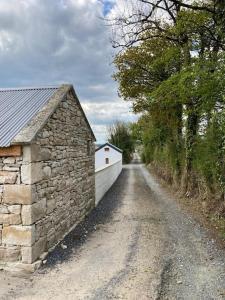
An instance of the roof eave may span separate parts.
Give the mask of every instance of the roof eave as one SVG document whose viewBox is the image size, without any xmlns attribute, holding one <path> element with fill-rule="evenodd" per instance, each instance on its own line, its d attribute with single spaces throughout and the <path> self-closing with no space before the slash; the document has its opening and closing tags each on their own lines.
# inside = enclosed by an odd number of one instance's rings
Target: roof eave
<svg viewBox="0 0 225 300">
<path fill-rule="evenodd" d="M 96 152 L 103 148 L 107 145 L 117 151 L 121 153 L 123 153 L 123 150 L 115 146 L 108 142 L 106 142 L 106 143 L 102 145 L 96 149 L 95 148 L 95 152 Z"/>
<path fill-rule="evenodd" d="M 50 98 L 48 102 L 38 113 L 14 138 L 11 142 L 11 145 L 16 145 L 31 144 L 40 130 L 45 126 L 48 120 L 52 115 L 55 111 L 59 105 L 65 98 L 68 93 L 68 92 L 72 91 L 73 94 L 81 110 L 89 128 L 93 137 L 94 141 L 96 141 L 95 135 L 94 134 L 88 121 L 74 90 L 73 85 L 69 84 L 62 84 L 57 90 Z"/>
<path fill-rule="evenodd" d="M 50 98 L 46 105 L 35 115 L 32 119 L 14 138 L 11 142 L 11 145 L 29 144 L 33 141 L 40 130 L 44 127 L 47 122 L 49 118 L 55 111 L 59 104 L 63 100 L 70 89 L 71 89 L 71 85 L 61 85 L 57 90 Z"/>
</svg>

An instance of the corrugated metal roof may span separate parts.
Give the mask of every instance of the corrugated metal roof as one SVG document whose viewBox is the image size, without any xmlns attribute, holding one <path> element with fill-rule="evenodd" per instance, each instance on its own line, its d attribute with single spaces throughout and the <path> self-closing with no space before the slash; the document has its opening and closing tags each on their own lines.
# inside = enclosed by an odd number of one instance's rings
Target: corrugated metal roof
<svg viewBox="0 0 225 300">
<path fill-rule="evenodd" d="M 36 114 L 48 101 L 51 96 L 55 93 L 59 86 L 52 86 L 50 87 L 24 88 L 20 88 L 0 89 L 0 147 L 7 147 L 13 139 L 20 131 Z"/>
</svg>

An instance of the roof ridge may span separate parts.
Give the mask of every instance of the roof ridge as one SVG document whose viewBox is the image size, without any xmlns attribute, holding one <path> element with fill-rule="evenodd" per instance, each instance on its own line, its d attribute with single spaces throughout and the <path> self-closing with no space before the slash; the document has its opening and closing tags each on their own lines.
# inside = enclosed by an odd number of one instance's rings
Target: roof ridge
<svg viewBox="0 0 225 300">
<path fill-rule="evenodd" d="M 62 85 L 52 85 L 48 86 L 41 86 L 37 87 L 39 86 L 34 87 L 36 86 L 30 87 L 21 87 L 5 88 L 0 88 L 0 92 L 11 91 L 17 91 L 32 90 L 37 90 L 52 89 L 57 89 Z"/>
</svg>

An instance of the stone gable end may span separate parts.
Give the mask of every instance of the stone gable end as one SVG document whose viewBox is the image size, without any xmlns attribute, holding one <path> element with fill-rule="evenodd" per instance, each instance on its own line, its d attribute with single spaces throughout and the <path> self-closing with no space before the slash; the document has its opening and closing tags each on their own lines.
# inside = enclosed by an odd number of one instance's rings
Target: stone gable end
<svg viewBox="0 0 225 300">
<path fill-rule="evenodd" d="M 94 170 L 94 138 L 78 102 L 73 93 L 69 92 L 50 117 L 30 145 L 17 146 L 8 152 L 6 148 L 2 148 L 2 156 L 0 150 L 0 267 L 9 269 L 16 264 L 19 269 L 32 271 L 39 266 L 41 261 L 56 244 L 62 240 L 64 236 L 84 218 L 94 206 L 95 201 Z"/>
</svg>

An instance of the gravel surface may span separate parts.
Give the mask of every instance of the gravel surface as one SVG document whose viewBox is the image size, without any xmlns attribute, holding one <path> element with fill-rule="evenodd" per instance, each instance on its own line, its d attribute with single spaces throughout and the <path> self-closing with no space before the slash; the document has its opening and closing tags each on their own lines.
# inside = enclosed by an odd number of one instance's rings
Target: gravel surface
<svg viewBox="0 0 225 300">
<path fill-rule="evenodd" d="M 48 257 L 45 266 L 28 278 L 15 278 L 3 272 L 0 273 L 0 300 L 15 299 L 89 299 L 93 300 L 116 299 L 159 299 L 188 299 L 192 300 L 225 299 L 225 254 L 210 237 L 206 230 L 197 223 L 186 213 L 179 206 L 146 169 L 143 165 L 133 164 L 125 166 L 118 180 L 106 195 L 95 210 L 74 230 L 63 241 Z"/>
</svg>

